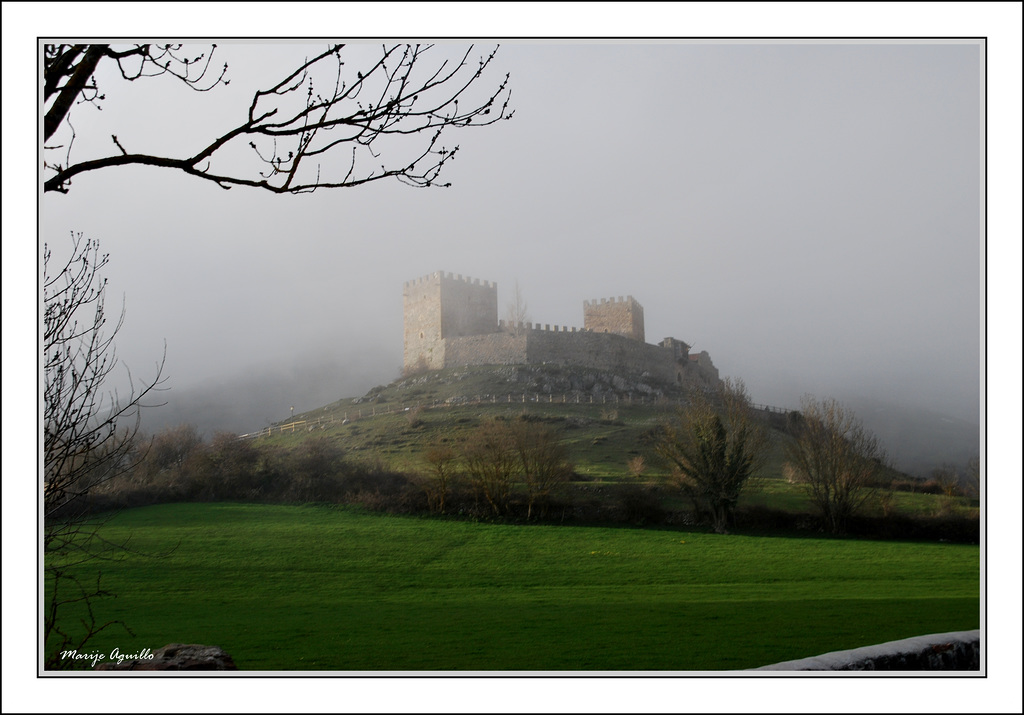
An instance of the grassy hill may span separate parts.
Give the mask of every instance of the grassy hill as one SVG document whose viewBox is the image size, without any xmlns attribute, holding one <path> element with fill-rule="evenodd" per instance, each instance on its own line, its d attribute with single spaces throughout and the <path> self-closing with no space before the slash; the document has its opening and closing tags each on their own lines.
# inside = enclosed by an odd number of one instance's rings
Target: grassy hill
<svg viewBox="0 0 1024 715">
<path fill-rule="evenodd" d="M 425 373 L 371 389 L 365 396 L 340 400 L 271 427 L 262 437 L 287 447 L 298 445 L 310 432 L 326 435 L 349 453 L 374 458 L 395 469 L 420 469 L 422 446 L 438 442 L 458 442 L 487 418 L 500 417 L 512 419 L 525 415 L 560 429 L 579 478 L 617 481 L 627 474 L 626 463 L 635 456 L 649 454 L 646 444 L 651 431 L 685 403 L 685 392 L 651 379 L 637 376 L 628 377 L 589 370 L 546 366 L 473 366 Z"/>
<path fill-rule="evenodd" d="M 688 508 L 681 495 L 666 486 L 670 470 L 654 456 L 650 438 L 664 421 L 672 419 L 686 401 L 686 391 L 643 376 L 610 374 L 582 368 L 519 365 L 515 366 L 468 366 L 411 376 L 374 388 L 362 397 L 342 399 L 272 426 L 258 437 L 258 443 L 294 451 L 312 436 L 321 436 L 340 448 L 348 457 L 380 468 L 415 474 L 425 471 L 424 454 L 430 445 L 462 443 L 484 420 L 496 418 L 539 420 L 559 432 L 574 470 L 573 483 L 594 490 L 604 485 L 639 484 L 662 487 L 658 498 L 669 510 Z M 750 483 L 740 504 L 741 508 L 807 513 L 812 511 L 803 487 L 786 482 L 783 473 L 786 414 L 765 407 L 758 411 L 770 428 L 772 450 L 758 478 Z M 896 513 L 919 516 L 950 512 L 950 504 L 932 493 L 921 493 L 920 482 L 892 469 L 885 476 L 898 486 L 895 490 L 881 490 L 868 506 L 868 513 L 879 517 Z M 647 467 L 639 478 L 630 472 L 629 461 L 642 456 Z M 956 505 L 961 512 L 972 508 L 969 501 L 963 500 Z"/>
</svg>

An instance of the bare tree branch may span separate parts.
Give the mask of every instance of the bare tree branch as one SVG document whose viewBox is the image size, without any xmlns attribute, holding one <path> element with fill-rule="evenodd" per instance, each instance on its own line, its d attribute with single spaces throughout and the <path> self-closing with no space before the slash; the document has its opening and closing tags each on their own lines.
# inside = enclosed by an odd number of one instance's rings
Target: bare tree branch
<svg viewBox="0 0 1024 715">
<path fill-rule="evenodd" d="M 346 45 L 336 45 L 305 61 L 268 88 L 255 91 L 244 120 L 187 157 L 175 158 L 129 151 L 115 139 L 119 154 L 73 163 L 69 155 L 64 164 L 46 163 L 45 191 L 67 192 L 74 177 L 86 172 L 126 165 L 147 165 L 179 170 L 227 188 L 246 185 L 280 193 L 305 193 L 321 188 L 351 187 L 390 177 L 416 187 L 438 186 L 442 168 L 455 157 L 459 147 L 441 144 L 442 133 L 450 127 L 485 127 L 512 116 L 507 73 L 495 89 L 479 94 L 474 91 L 496 56 L 497 48 L 473 62 L 473 45 L 455 60 L 443 58 L 431 65 L 432 54 L 440 51 L 433 45 L 382 45 L 379 58 L 363 70 L 352 70 L 343 58 Z M 77 96 L 94 103 L 97 90 L 93 76 L 98 62 L 105 59 L 117 62 L 123 78 L 129 81 L 169 73 L 197 91 L 206 91 L 226 81 L 223 74 L 207 86 L 203 86 L 213 53 L 190 60 L 180 55 L 180 46 L 141 45 L 117 52 L 107 46 L 59 46 L 46 48 L 45 79 L 46 93 L 60 92 L 47 114 L 45 139 L 49 139 L 66 121 L 71 101 Z M 227 146 L 246 141 L 261 169 L 252 173 L 217 167 Z M 350 148 L 340 162 L 331 153 Z M 126 62 L 138 60 L 138 67 L 126 68 Z M 195 76 L 190 70 L 206 60 Z"/>
</svg>

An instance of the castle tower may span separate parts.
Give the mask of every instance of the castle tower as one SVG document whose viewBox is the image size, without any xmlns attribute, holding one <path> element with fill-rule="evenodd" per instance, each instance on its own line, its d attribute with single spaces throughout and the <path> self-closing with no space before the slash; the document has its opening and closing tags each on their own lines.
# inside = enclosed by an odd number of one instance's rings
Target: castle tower
<svg viewBox="0 0 1024 715">
<path fill-rule="evenodd" d="M 403 293 L 404 331 L 404 347 L 403 366 L 406 373 L 424 369 L 441 370 L 445 364 L 445 340 L 449 338 L 493 333 L 498 330 L 497 283 L 440 272 L 405 283 Z"/>
<path fill-rule="evenodd" d="M 624 297 L 620 296 L 616 299 L 603 299 L 584 302 L 584 329 L 599 333 L 608 333 L 621 335 L 641 342 L 645 342 L 643 307 L 631 296 Z"/>
</svg>

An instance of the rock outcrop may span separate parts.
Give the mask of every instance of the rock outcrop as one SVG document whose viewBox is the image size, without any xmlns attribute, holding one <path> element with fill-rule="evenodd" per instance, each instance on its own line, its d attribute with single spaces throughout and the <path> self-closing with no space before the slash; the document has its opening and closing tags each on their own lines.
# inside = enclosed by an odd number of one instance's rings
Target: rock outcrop
<svg viewBox="0 0 1024 715">
<path fill-rule="evenodd" d="M 118 662 L 102 663 L 96 666 L 95 670 L 111 670 L 120 671 L 124 670 L 143 671 L 187 671 L 238 670 L 232 659 L 221 647 L 195 644 L 169 644 L 153 652 L 151 658 L 143 658 Z"/>
</svg>

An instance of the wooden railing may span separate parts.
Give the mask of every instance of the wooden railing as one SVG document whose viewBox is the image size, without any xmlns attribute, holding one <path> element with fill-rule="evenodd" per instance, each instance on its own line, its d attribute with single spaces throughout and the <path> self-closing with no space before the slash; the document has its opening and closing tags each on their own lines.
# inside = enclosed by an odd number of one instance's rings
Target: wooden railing
<svg viewBox="0 0 1024 715">
<path fill-rule="evenodd" d="M 317 429 L 326 429 L 328 425 L 345 424 L 361 419 L 409 412 L 415 410 L 428 410 L 458 406 L 470 406 L 486 404 L 537 404 L 645 406 L 673 409 L 684 407 L 685 401 L 681 398 L 656 397 L 645 395 L 634 396 L 630 394 L 621 397 L 616 394 L 595 396 L 591 393 L 524 393 L 498 395 L 455 396 L 426 403 L 415 403 L 411 405 L 385 405 L 371 404 L 354 406 L 339 417 L 336 413 L 330 416 L 292 421 L 284 424 L 270 426 L 257 432 L 239 435 L 239 439 L 253 439 L 279 433 L 294 433 L 297 429 L 311 432 Z M 789 413 L 790 409 L 764 404 L 751 404 L 752 409 L 779 414 Z"/>
</svg>

